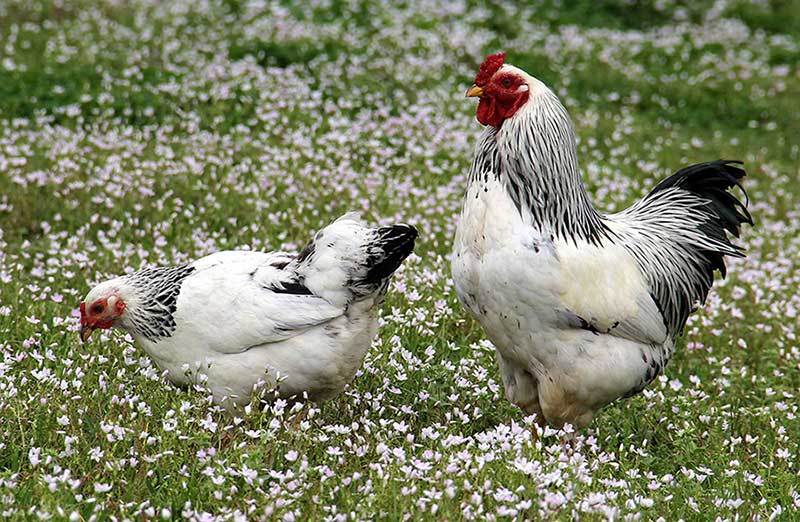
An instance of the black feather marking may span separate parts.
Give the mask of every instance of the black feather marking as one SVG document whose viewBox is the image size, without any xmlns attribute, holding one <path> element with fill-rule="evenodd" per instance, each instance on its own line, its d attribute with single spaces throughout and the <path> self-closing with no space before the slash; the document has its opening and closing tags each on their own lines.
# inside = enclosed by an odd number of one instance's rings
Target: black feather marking
<svg viewBox="0 0 800 522">
<path fill-rule="evenodd" d="M 146 268 L 130 276 L 126 276 L 126 281 L 137 290 L 140 301 L 137 307 L 128 311 L 131 322 L 136 333 L 155 343 L 160 338 L 170 337 L 176 328 L 175 321 L 173 315 L 177 306 L 177 301 L 183 281 L 196 269 L 192 266 L 184 264 L 173 267 L 164 267 Z"/>
<path fill-rule="evenodd" d="M 567 112 L 553 93 L 547 93 L 541 103 L 534 105 L 524 118 L 505 121 L 502 130 L 503 140 L 498 139 L 499 133 L 486 131 L 478 147 L 477 156 L 492 159 L 491 167 L 504 183 L 507 193 L 521 215 L 529 214 L 534 226 L 541 230 L 551 228 L 558 238 L 578 244 L 581 239 L 599 247 L 612 238 L 612 234 L 602 217 L 592 206 L 581 180 L 576 155 L 574 132 Z M 470 179 L 475 179 L 471 171 Z"/>
<path fill-rule="evenodd" d="M 397 224 L 376 229 L 378 237 L 375 243 L 376 248 L 367 258 L 365 262 L 367 269 L 366 276 L 358 284 L 379 285 L 394 273 L 403 261 L 413 250 L 418 233 L 413 226 L 405 224 Z"/>
<path fill-rule="evenodd" d="M 285 259 L 277 261 L 271 263 L 271 266 L 279 270 L 281 270 L 285 269 L 288 264 L 290 263 L 291 259 Z M 253 273 L 255 273 L 256 269 Z"/>
<path fill-rule="evenodd" d="M 327 335 L 333 338 L 338 338 L 341 333 L 341 328 L 332 324 L 328 323 L 325 327 L 324 330 Z"/>
<path fill-rule="evenodd" d="M 264 286 L 264 288 L 275 293 L 283 294 L 304 295 L 314 295 L 309 289 L 299 282 L 289 281 L 291 282 L 282 282 L 267 286 Z"/>
<path fill-rule="evenodd" d="M 603 331 L 597 328 L 595 324 L 572 311 L 568 309 L 556 311 L 558 315 L 564 322 L 566 326 L 586 330 L 591 332 L 596 335 L 609 333 L 609 331 Z M 613 328 L 619 325 L 618 321 L 611 327 Z"/>
<path fill-rule="evenodd" d="M 298 256 L 296 260 L 298 264 L 305 261 L 314 254 L 315 250 L 315 240 L 312 240 L 302 249 Z"/>
<path fill-rule="evenodd" d="M 742 165 L 742 161 L 732 160 L 715 160 L 717 161 L 695 164 L 680 170 L 662 181 L 648 194 L 647 199 L 671 187 L 678 187 L 702 197 L 709 201 L 708 205 L 717 215 L 719 219 L 718 225 L 738 238 L 741 224 L 746 223 L 753 226 L 752 216 L 747 209 L 749 199 L 741 181 L 746 175 L 745 171 L 735 165 Z M 736 186 L 742 193 L 745 201 L 741 201 L 728 191 Z"/>
<path fill-rule="evenodd" d="M 583 329 L 587 330 L 591 332 L 596 335 L 599 335 L 599 331 L 595 326 L 595 325 L 588 321 L 580 317 L 579 316 L 580 322 L 580 328 Z"/>
</svg>

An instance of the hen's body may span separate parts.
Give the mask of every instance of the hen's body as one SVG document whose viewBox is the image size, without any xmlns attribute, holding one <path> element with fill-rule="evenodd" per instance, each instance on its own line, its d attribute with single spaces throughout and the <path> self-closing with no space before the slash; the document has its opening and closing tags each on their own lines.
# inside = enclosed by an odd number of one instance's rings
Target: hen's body
<svg viewBox="0 0 800 522">
<path fill-rule="evenodd" d="M 621 397 L 637 393 L 656 377 L 672 355 L 675 340 L 693 307 L 704 300 L 713 280 L 713 269 L 724 271 L 723 255 L 741 256 L 740 250 L 727 241 L 726 231 L 738 234 L 739 223 L 750 220 L 742 205 L 726 191 L 745 173 L 725 162 L 696 165 L 671 176 L 630 209 L 608 217 L 593 210 L 579 177 L 571 122 L 555 96 L 543 84 L 508 64 L 499 71 L 524 74 L 530 86 L 530 100 L 498 128 L 488 126 L 481 138 L 472 168 L 456 235 L 452 263 L 453 277 L 461 302 L 474 315 L 495 345 L 507 399 L 552 425 L 586 425 L 600 408 Z"/>
<path fill-rule="evenodd" d="M 256 383 L 267 389 L 277 388 L 280 397 L 300 396 L 305 392 L 311 400 L 320 401 L 335 396 L 353 379 L 377 332 L 374 306 L 383 295 L 373 295 L 345 306 L 334 306 L 317 295 L 302 293 L 278 293 L 270 290 L 271 285 L 288 275 L 278 268 L 294 257 L 286 254 L 237 251 L 214 254 L 187 265 L 195 270 L 182 282 L 174 313 L 175 329 L 168 337 L 148 337 L 132 328 L 134 338 L 173 383 L 182 384 L 203 383 L 213 394 L 215 401 L 223 405 L 228 399 L 238 404 L 247 403 Z M 245 315 L 232 322 L 222 314 L 222 309 Z"/>
<path fill-rule="evenodd" d="M 89 311 L 112 309 L 118 301 L 124 302 L 124 309 L 112 324 L 128 331 L 174 384 L 200 383 L 212 391 L 215 402 L 231 408 L 248 403 L 255 388 L 275 389 L 280 397 L 308 395 L 311 400 L 325 400 L 341 392 L 354 377 L 377 332 L 376 307 L 381 302 L 393 272 L 412 251 L 417 231 L 408 225 L 396 225 L 374 229 L 365 227 L 355 215 L 348 214 L 319 232 L 300 254 L 227 251 L 213 254 L 186 265 L 147 269 L 100 284 L 86 298 Z"/>
</svg>

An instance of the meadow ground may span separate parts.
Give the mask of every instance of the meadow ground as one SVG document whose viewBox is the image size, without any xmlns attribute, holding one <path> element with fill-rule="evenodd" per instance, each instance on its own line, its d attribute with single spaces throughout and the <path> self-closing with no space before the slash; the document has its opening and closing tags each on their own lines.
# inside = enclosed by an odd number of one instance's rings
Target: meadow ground
<svg viewBox="0 0 800 522">
<path fill-rule="evenodd" d="M 681 519 L 793 519 L 800 508 L 798 293 L 798 156 L 800 152 L 800 5 L 791 1 L 646 2 L 635 10 L 620 0 L 566 3 L 538 0 L 519 10 L 510 3 L 408 1 L 392 6 L 355 1 L 323 0 L 307 5 L 224 2 L 92 2 L 14 0 L 0 3 L 0 513 L 13 518 L 126 519 L 155 518 L 329 520 Z M 456 301 L 447 258 L 479 124 L 474 120 L 475 102 L 462 97 L 485 53 L 499 50 L 558 92 L 576 122 L 583 176 L 598 207 L 611 211 L 632 203 L 659 179 L 690 162 L 722 158 L 745 160 L 750 204 L 758 227 L 743 231 L 748 258 L 729 261 L 729 272 L 688 325 L 672 364 L 642 395 L 609 407 L 568 447 L 552 432 L 532 440 L 529 420 L 504 400 L 491 345 Z M 222 249 L 291 249 L 345 210 L 359 210 L 373 222 L 408 221 L 421 229 L 418 249 L 397 275 L 382 313 L 382 328 L 361 372 L 343 395 L 318 407 L 295 429 L 288 425 L 295 413 L 279 405 L 233 420 L 210 406 L 201 390 L 175 390 L 123 334 L 105 332 L 84 346 L 78 341 L 76 307 L 93 282 L 147 265 L 179 262 Z"/>
</svg>

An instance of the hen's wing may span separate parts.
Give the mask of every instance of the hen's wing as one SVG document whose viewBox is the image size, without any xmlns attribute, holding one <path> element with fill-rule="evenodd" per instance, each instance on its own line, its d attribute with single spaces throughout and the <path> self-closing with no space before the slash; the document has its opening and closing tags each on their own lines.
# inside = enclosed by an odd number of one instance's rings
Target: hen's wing
<svg viewBox="0 0 800 522">
<path fill-rule="evenodd" d="M 253 347 L 287 339 L 342 315 L 345 310 L 345 306 L 336 306 L 309 291 L 299 280 L 291 265 L 295 256 L 287 254 L 240 251 L 217 252 L 190 265 L 195 269 L 182 283 L 174 317 L 184 333 L 192 335 L 210 349 L 223 353 L 241 352 Z"/>
</svg>

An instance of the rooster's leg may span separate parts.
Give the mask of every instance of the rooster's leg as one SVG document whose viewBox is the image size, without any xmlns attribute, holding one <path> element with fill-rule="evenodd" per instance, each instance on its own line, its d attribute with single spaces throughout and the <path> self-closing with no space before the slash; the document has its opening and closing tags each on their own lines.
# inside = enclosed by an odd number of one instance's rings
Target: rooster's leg
<svg viewBox="0 0 800 522">
<path fill-rule="evenodd" d="M 217 450 L 220 451 L 225 450 L 234 440 L 234 435 L 232 429 L 225 429 L 222 433 L 220 438 L 219 438 Z"/>
<path fill-rule="evenodd" d="M 537 442 L 540 437 L 540 432 L 542 432 L 547 425 L 546 421 L 540 411 L 539 413 L 535 413 L 534 425 L 533 423 L 530 428 L 533 442 Z"/>
<path fill-rule="evenodd" d="M 289 422 L 289 427 L 294 431 L 299 430 L 301 424 L 308 416 L 309 411 L 310 407 L 308 402 L 305 402 L 299 412 L 297 412 L 294 416 Z"/>
<path fill-rule="evenodd" d="M 530 428 L 533 440 L 538 441 L 540 437 L 540 433 L 543 433 L 545 428 L 547 427 L 547 421 L 537 400 L 535 404 L 529 404 L 524 410 L 526 413 L 535 415 L 534 422 Z"/>
</svg>

